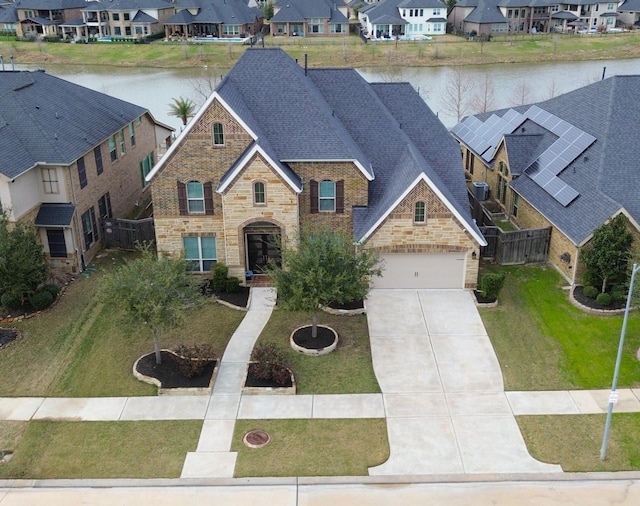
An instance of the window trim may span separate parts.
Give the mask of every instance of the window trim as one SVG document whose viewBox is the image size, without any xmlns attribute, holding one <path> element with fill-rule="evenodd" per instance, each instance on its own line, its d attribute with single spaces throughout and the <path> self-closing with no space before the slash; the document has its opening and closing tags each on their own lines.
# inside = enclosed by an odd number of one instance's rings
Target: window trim
<svg viewBox="0 0 640 506">
<path fill-rule="evenodd" d="M 266 184 L 263 180 L 254 181 L 252 185 L 253 203 L 254 206 L 266 206 L 267 201 L 266 198 Z M 259 200 L 258 197 L 260 195 L 262 196 L 262 200 Z M 260 185 L 261 187 L 261 192 L 258 191 Z"/>
<path fill-rule="evenodd" d="M 190 181 L 186 183 L 186 194 L 187 210 L 188 214 L 205 214 L 205 210 L 204 185 L 199 181 Z M 195 185 L 199 185 L 199 189 L 201 193 L 201 197 L 196 197 L 190 196 L 190 188 L 196 188 Z M 193 203 L 194 207 L 197 203 L 201 203 L 202 210 L 195 210 L 191 207 Z M 198 204 L 197 208 L 201 207 Z"/>
<path fill-rule="evenodd" d="M 211 266 L 217 263 L 217 240 L 216 235 L 206 235 L 202 236 L 198 235 L 199 236 L 183 236 L 182 241 L 184 256 L 185 259 L 191 266 L 196 267 L 195 262 L 198 262 L 197 269 L 192 267 L 191 272 L 199 273 L 210 272 L 211 270 Z M 188 239 L 193 239 L 197 240 L 198 258 L 189 258 L 187 255 L 187 248 L 185 242 Z M 213 240 L 213 250 L 215 257 L 211 258 L 203 258 L 203 239 L 209 239 Z M 211 262 L 210 267 L 207 271 L 204 268 L 205 262 Z"/>
<path fill-rule="evenodd" d="M 325 179 L 318 182 L 318 211 L 321 213 L 336 213 L 336 182 L 329 179 Z M 322 191 L 323 183 L 331 183 L 332 192 L 332 196 L 322 196 Z M 323 202 L 331 202 L 332 204 L 331 209 L 323 209 Z"/>
<path fill-rule="evenodd" d="M 415 202 L 414 206 L 413 219 L 413 223 L 422 225 L 427 223 L 427 212 L 426 201 L 420 200 Z"/>
<path fill-rule="evenodd" d="M 225 140 L 224 127 L 221 122 L 215 122 L 212 126 L 212 138 L 214 147 L 219 147 L 225 145 Z M 215 130 L 219 129 L 219 131 Z"/>
<path fill-rule="evenodd" d="M 44 167 L 42 170 L 42 180 L 45 194 L 60 194 L 60 189 L 58 175 L 56 168 L 51 168 Z M 51 178 L 52 173 L 55 177 L 55 179 Z M 48 176 L 48 178 L 45 177 Z"/>
</svg>

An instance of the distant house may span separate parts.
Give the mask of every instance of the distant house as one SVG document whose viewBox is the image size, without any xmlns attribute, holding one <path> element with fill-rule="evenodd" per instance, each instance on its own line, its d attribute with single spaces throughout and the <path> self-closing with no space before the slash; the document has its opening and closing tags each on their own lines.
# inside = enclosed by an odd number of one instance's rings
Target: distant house
<svg viewBox="0 0 640 506">
<path fill-rule="evenodd" d="M 84 0 L 21 0 L 15 4 L 18 17 L 18 22 L 16 26 L 16 36 L 21 37 L 33 38 L 42 37 L 53 37 L 62 36 L 62 30 L 61 25 L 82 18 L 81 11 L 88 3 Z"/>
<path fill-rule="evenodd" d="M 146 109 L 63 80 L 40 71 L 32 72 L 0 71 L 0 204 L 9 214 L 9 220 L 35 224 L 50 265 L 72 272 L 81 271 L 100 248 L 103 221 L 113 217 L 126 217 L 148 194 L 144 178 L 158 158 L 157 147 L 170 141 L 172 129 L 156 122 Z"/>
<path fill-rule="evenodd" d="M 17 11 L 15 4 L 11 3 L 5 4 L 0 4 L 0 34 L 5 35 L 16 35 L 17 31 L 18 16 Z"/>
<path fill-rule="evenodd" d="M 274 5 L 274 14 L 270 21 L 271 35 L 302 36 L 349 36 L 349 9 L 344 0 L 277 0 Z"/>
<path fill-rule="evenodd" d="M 466 175 L 471 181 L 488 183 L 489 200 L 500 206 L 508 218 L 522 229 L 552 227 L 549 259 L 570 282 L 579 283 L 581 274 L 580 251 L 590 240 L 595 229 L 622 212 L 628 217 L 638 245 L 640 245 L 640 147 L 636 134 L 640 126 L 640 76 L 615 76 L 540 103 L 495 111 L 465 118 L 451 130 L 462 146 Z"/>
<path fill-rule="evenodd" d="M 640 0 L 624 0 L 619 6 L 617 10 L 618 14 L 618 23 L 624 27 L 629 27 L 640 28 Z"/>
<path fill-rule="evenodd" d="M 259 22 L 264 16 L 258 7 L 250 6 L 248 0 L 181 0 L 174 5 L 176 12 L 172 17 L 165 22 L 165 36 L 169 39 L 179 39 L 196 37 L 205 38 L 226 38 L 245 37 L 253 33 L 254 23 Z"/>
<path fill-rule="evenodd" d="M 458 0 L 448 16 L 448 21 L 456 33 L 476 33 L 483 36 L 523 32 L 528 33 L 558 31 L 556 32 L 603 31 L 616 28 L 618 15 L 618 2 L 599 2 L 592 0 L 580 0 L 570 3 L 558 3 L 553 0 Z"/>
<path fill-rule="evenodd" d="M 476 287 L 480 246 L 486 243 L 470 215 L 458 144 L 409 83 L 368 83 L 353 69 L 303 68 L 279 48 L 257 49 L 247 49 L 147 178 L 151 183 L 158 251 L 174 255 L 184 253 L 196 272 L 209 272 L 215 262 L 225 262 L 231 275 L 243 279 L 248 271 L 259 276 L 269 259 L 279 261 L 278 240 L 295 241 L 305 227 L 324 226 L 347 233 L 362 247 L 378 250 L 387 264 L 382 278 L 373 279 L 374 286 L 392 288 L 459 288 Z"/>
<path fill-rule="evenodd" d="M 446 20 L 447 6 L 439 0 L 383 0 L 377 3 L 365 4 L 358 10 L 358 18 L 364 31 L 370 38 L 381 39 L 379 38 L 413 37 L 420 36 L 441 35 L 446 33 Z"/>
<path fill-rule="evenodd" d="M 82 13 L 81 24 L 65 24 L 65 37 L 71 34 L 75 37 L 92 38 L 110 37 L 116 39 L 139 39 L 163 32 L 165 22 L 175 14 L 175 4 L 170 0 L 95 0 L 86 3 Z"/>
</svg>

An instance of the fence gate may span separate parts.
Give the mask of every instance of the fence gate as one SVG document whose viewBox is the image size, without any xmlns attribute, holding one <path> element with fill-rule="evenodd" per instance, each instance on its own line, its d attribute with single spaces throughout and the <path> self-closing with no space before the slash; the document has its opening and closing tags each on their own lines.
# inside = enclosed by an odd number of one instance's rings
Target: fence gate
<svg viewBox="0 0 640 506">
<path fill-rule="evenodd" d="M 506 232 L 497 227 L 482 227 L 481 230 L 489 244 L 480 251 L 483 258 L 492 258 L 501 265 L 507 265 L 520 264 L 532 262 L 539 262 L 547 260 L 551 233 L 551 228 L 519 230 Z"/>
<path fill-rule="evenodd" d="M 103 233 L 102 238 L 105 247 L 113 247 L 131 251 L 136 250 L 138 244 L 148 243 L 150 244 L 155 242 L 155 232 L 153 218 L 146 218 L 141 220 L 111 219 L 103 221 L 102 226 Z"/>
</svg>

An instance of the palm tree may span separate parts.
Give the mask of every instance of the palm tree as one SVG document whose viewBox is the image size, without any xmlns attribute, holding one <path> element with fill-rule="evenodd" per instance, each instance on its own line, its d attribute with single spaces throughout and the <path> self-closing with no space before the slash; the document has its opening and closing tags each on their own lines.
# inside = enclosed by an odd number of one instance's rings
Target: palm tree
<svg viewBox="0 0 640 506">
<path fill-rule="evenodd" d="M 193 116 L 194 111 L 197 106 L 189 99 L 181 97 L 177 98 L 172 98 L 173 102 L 170 106 L 170 114 L 177 117 L 181 119 L 184 125 L 186 125 L 189 117 Z"/>
</svg>

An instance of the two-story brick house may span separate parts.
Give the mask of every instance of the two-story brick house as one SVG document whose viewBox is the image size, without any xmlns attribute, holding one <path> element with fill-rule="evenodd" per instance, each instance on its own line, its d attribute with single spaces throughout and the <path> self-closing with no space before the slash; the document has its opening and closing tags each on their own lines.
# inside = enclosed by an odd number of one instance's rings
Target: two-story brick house
<svg viewBox="0 0 640 506">
<path fill-rule="evenodd" d="M 16 26 L 16 35 L 19 37 L 43 37 L 48 36 L 53 37 L 62 35 L 61 25 L 82 18 L 81 11 L 88 3 L 84 0 L 21 0 L 16 3 L 16 8 L 18 19 Z"/>
<path fill-rule="evenodd" d="M 158 252 L 173 254 L 184 252 L 196 271 L 206 272 L 218 261 L 226 263 L 231 274 L 243 278 L 247 270 L 258 274 L 269 259 L 278 260 L 277 239 L 295 242 L 302 227 L 319 224 L 350 233 L 358 244 L 380 251 L 387 265 L 383 278 L 373 281 L 378 287 L 471 287 L 477 284 L 479 247 L 486 243 L 470 216 L 458 144 L 408 83 L 369 84 L 353 69 L 305 69 L 279 49 L 248 49 L 206 102 L 147 178 L 151 183 Z"/>
<path fill-rule="evenodd" d="M 486 182 L 489 187 L 489 199 L 500 205 L 507 216 L 522 229 L 548 227 L 552 229 L 548 259 L 571 283 L 579 283 L 581 273 L 580 250 L 589 243 L 595 229 L 622 212 L 628 217 L 636 245 L 640 243 L 640 147 L 636 139 L 640 112 L 640 76 L 615 76 L 543 102 L 466 117 L 451 130 L 461 144 L 467 177 L 474 182 Z"/>
<path fill-rule="evenodd" d="M 9 213 L 9 220 L 35 224 L 49 262 L 52 266 L 72 272 L 81 271 L 100 248 L 101 220 L 127 216 L 146 196 L 145 176 L 156 162 L 158 145 L 170 141 L 172 129 L 157 122 L 144 108 L 68 82 L 40 71 L 31 72 L 5 71 L 0 74 L 0 206 Z"/>
</svg>

